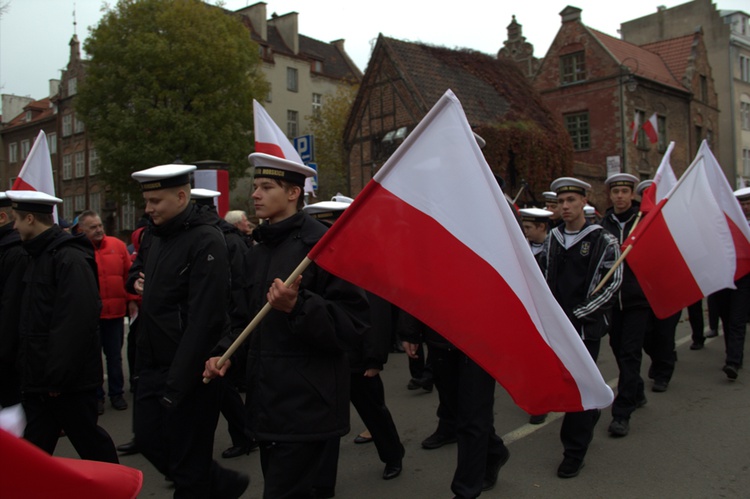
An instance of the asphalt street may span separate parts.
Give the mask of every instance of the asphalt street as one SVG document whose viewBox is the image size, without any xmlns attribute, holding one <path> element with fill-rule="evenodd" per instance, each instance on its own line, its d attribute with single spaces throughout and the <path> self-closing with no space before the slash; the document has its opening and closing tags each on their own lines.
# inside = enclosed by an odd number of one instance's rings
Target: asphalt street
<svg viewBox="0 0 750 499">
<path fill-rule="evenodd" d="M 611 419 L 609 410 L 604 410 L 586 459 L 585 467 L 577 478 L 562 480 L 555 475 L 563 455 L 559 437 L 561 415 L 552 413 L 544 425 L 527 425 L 528 416 L 514 404 L 502 387 L 496 387 L 495 422 L 497 433 L 503 437 L 511 452 L 510 460 L 502 469 L 496 487 L 481 497 L 542 498 L 663 498 L 750 497 L 750 372 L 740 371 L 739 380 L 730 383 L 721 370 L 724 358 L 724 336 L 708 340 L 703 350 L 691 351 L 689 324 L 683 319 L 677 330 L 678 365 L 667 393 L 652 393 L 646 375 L 650 362 L 645 354 L 642 373 L 646 381 L 648 404 L 632 415 L 630 435 L 618 439 L 608 436 L 607 427 Z M 436 428 L 437 393 L 406 390 L 409 377 L 406 355 L 392 354 L 382 375 L 386 386 L 386 398 L 406 449 L 403 475 L 391 481 L 381 480 L 383 465 L 379 461 L 373 444 L 354 445 L 352 440 L 363 427 L 356 412 L 352 410 L 351 433 L 342 439 L 336 498 L 451 498 L 450 484 L 456 459 L 456 444 L 433 450 L 423 450 L 419 443 Z M 224 421 L 221 417 L 216 433 L 215 457 L 222 465 L 249 473 L 252 483 L 243 498 L 261 498 L 263 481 L 257 451 L 235 459 L 221 459 L 221 452 L 231 445 Z M 140 454 L 121 457 L 121 464 L 142 470 L 145 475 L 141 498 L 168 498 L 173 494 L 169 484 Z M 130 409 L 116 412 L 109 404 L 100 422 L 118 445 L 131 439 L 132 394 L 126 393 Z M 609 386 L 616 386 L 617 367 L 605 337 L 598 365 Z M 69 442 L 62 438 L 55 455 L 78 457 Z"/>
</svg>

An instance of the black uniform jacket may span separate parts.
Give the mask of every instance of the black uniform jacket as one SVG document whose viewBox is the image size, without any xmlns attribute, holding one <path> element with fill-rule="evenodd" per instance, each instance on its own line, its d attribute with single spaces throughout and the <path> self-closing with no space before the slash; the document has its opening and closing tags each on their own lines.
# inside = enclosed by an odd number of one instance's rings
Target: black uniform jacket
<svg viewBox="0 0 750 499">
<path fill-rule="evenodd" d="M 252 318 L 249 306 L 249 282 L 246 271 L 250 249 L 246 243 L 245 238 L 235 226 L 219 218 L 217 224 L 224 236 L 228 252 L 231 278 L 230 299 L 228 312 L 232 331 L 242 331 Z"/>
<path fill-rule="evenodd" d="M 139 316 L 140 326 L 137 342 L 137 372 L 145 368 L 166 373 L 166 386 L 163 401 L 167 406 L 176 406 L 201 383 L 204 364 L 213 347 L 228 330 L 227 308 L 230 279 L 227 251 L 224 237 L 216 225 L 215 218 L 206 207 L 200 207 L 190 204 L 184 211 L 164 224 L 150 226 L 150 245 L 147 252 L 139 252 L 130 273 L 127 286 L 131 288 L 141 270 L 145 275 L 142 305 Z"/>
<path fill-rule="evenodd" d="M 23 275 L 27 266 L 28 256 L 22 247 L 20 236 L 13 228 L 14 224 L 10 223 L 0 227 L 0 376 L 6 377 L 10 376 L 17 377 L 16 366 L 16 355 L 18 347 L 18 325 Z"/>
<path fill-rule="evenodd" d="M 31 257 L 23 277 L 23 291 L 21 305 L 19 359 L 22 392 L 72 392 L 91 389 L 101 385 L 103 379 L 101 355 L 98 327 L 101 304 L 99 296 L 96 264 L 92 245 L 84 235 L 73 237 L 56 225 L 22 245 Z"/>
<path fill-rule="evenodd" d="M 368 327 L 368 305 L 363 290 L 326 272 L 313 263 L 303 273 L 296 305 L 290 314 L 272 309 L 250 336 L 247 363 L 248 387 L 247 392 L 248 428 L 258 441 L 319 441 L 346 434 L 349 430 L 349 372 L 345 349 L 355 341 L 352 336 L 364 333 Z M 262 224 L 253 232 L 258 244 L 252 248 L 249 263 L 253 316 L 266 302 L 266 295 L 275 277 L 285 281 L 325 232 L 325 226 L 302 211 L 276 224 Z M 216 351 L 225 351 L 228 345 L 227 338 Z"/>
<path fill-rule="evenodd" d="M 636 308 L 649 308 L 650 306 L 635 276 L 626 261 L 623 264 L 623 274 L 622 283 L 617 295 L 616 307 L 621 310 Z M 616 238 L 621 245 L 625 242 L 636 220 L 640 207 L 640 203 L 634 202 L 630 209 L 622 214 L 616 215 L 614 213 L 613 208 L 608 209 L 603 220 L 601 221 L 601 225 Z M 618 222 L 618 218 L 626 223 L 622 228 Z"/>
</svg>

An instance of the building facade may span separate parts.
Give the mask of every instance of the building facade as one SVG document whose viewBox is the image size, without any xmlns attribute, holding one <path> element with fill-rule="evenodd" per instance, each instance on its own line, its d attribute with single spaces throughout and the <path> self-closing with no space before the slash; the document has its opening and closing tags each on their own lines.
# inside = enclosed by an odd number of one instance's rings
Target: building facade
<svg viewBox="0 0 750 499">
<path fill-rule="evenodd" d="M 740 11 L 728 11 L 718 10 L 711 0 L 695 0 L 668 9 L 660 6 L 654 14 L 621 23 L 621 35 L 624 40 L 640 45 L 649 44 L 690 34 L 698 27 L 702 28 L 708 60 L 711 67 L 718 100 L 718 107 L 721 111 L 717 127 L 722 139 L 714 151 L 730 183 L 738 187 L 750 184 L 750 30 L 748 13 Z M 706 130 L 696 117 L 692 125 L 706 134 Z"/>
<path fill-rule="evenodd" d="M 534 84 L 548 107 L 561 117 L 573 141 L 576 176 L 593 184 L 592 203 L 601 211 L 609 203 L 603 187 L 603 180 L 612 173 L 621 171 L 633 174 L 642 179 L 651 178 L 660 164 L 669 142 L 676 142 L 671 161 L 677 175 L 681 174 L 692 160 L 701 140 L 707 138 L 714 149 L 719 145 L 717 97 L 701 31 L 659 44 L 639 46 L 610 36 L 586 26 L 581 19 L 581 9 L 568 7 L 560 13 L 562 21 L 561 27 L 534 77 Z M 642 125 L 655 115 L 659 140 L 652 145 L 641 127 L 635 127 L 635 123 Z"/>
</svg>

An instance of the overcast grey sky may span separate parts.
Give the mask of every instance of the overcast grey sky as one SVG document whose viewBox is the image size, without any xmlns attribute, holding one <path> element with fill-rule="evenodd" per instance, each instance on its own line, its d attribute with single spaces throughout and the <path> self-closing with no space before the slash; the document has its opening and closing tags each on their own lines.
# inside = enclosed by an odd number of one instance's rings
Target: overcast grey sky
<svg viewBox="0 0 750 499">
<path fill-rule="evenodd" d="M 366 68 L 372 45 L 379 33 L 399 39 L 423 42 L 450 47 L 465 47 L 495 55 L 506 39 L 507 29 L 513 14 L 523 27 L 523 35 L 534 45 L 536 57 L 544 56 L 560 26 L 559 12 L 570 4 L 582 9 L 582 20 L 587 25 L 616 37 L 621 22 L 644 16 L 656 11 L 657 5 L 675 6 L 686 2 L 678 0 L 633 0 L 617 2 L 598 0 L 543 0 L 527 1 L 453 0 L 380 0 L 376 2 L 358 2 L 350 0 L 267 0 L 267 14 L 284 14 L 293 11 L 299 12 L 299 33 L 324 41 L 330 41 L 342 38 L 346 40 L 346 50 L 363 72 Z M 48 96 L 48 80 L 58 78 L 68 61 L 69 43 L 74 31 L 73 14 L 75 9 L 78 37 L 83 43 L 90 28 L 97 24 L 102 15 L 103 0 L 0 0 L 0 4 L 9 2 L 8 10 L 0 20 L 0 92 L 32 97 L 38 99 Z M 749 0 L 717 0 L 718 9 L 750 11 Z M 245 0 L 225 0 L 224 8 L 235 10 L 257 2 Z"/>
</svg>

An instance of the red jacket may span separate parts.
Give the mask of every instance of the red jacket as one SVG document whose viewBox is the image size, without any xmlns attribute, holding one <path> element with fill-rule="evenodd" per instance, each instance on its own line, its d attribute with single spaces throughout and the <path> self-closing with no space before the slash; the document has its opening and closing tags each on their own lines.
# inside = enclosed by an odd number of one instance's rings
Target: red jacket
<svg viewBox="0 0 750 499">
<path fill-rule="evenodd" d="M 115 237 L 105 236 L 99 246 L 94 245 L 95 254 L 98 271 L 99 288 L 102 305 L 100 319 L 112 319 L 125 317 L 127 311 L 127 301 L 133 300 L 125 289 L 125 284 L 131 264 L 131 260 L 125 244 Z"/>
</svg>

